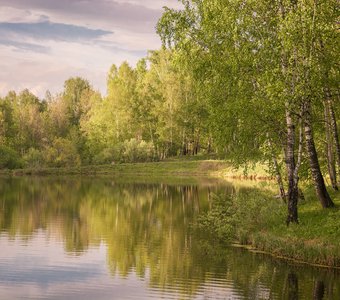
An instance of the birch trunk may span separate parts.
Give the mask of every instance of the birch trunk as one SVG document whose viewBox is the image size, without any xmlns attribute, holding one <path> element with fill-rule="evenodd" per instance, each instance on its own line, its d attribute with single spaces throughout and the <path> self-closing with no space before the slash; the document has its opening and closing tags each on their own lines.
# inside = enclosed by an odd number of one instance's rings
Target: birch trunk
<svg viewBox="0 0 340 300">
<path fill-rule="evenodd" d="M 280 197 L 285 203 L 287 203 L 285 191 L 283 181 L 280 170 L 279 165 L 277 161 L 276 157 L 273 150 L 272 143 L 269 137 L 268 137 L 269 135 L 267 134 L 268 141 L 268 145 L 270 149 L 272 158 L 273 166 L 274 164 L 274 169 L 278 186 L 279 187 Z"/>
<path fill-rule="evenodd" d="M 311 171 L 315 189 L 319 199 L 323 208 L 327 208 L 335 206 L 327 191 L 321 171 L 314 141 L 311 123 L 311 112 L 310 101 L 306 101 L 306 114 L 304 122 L 305 135 L 306 141 L 306 147 L 307 153 L 309 157 Z"/>
<path fill-rule="evenodd" d="M 288 193 L 287 197 L 288 205 L 287 226 L 291 223 L 298 223 L 298 212 L 297 208 L 298 196 L 298 183 L 294 175 L 295 173 L 295 158 L 294 154 L 295 140 L 295 128 L 292 117 L 291 113 L 289 109 L 288 105 L 286 105 L 286 114 L 287 136 L 287 142 L 285 154 L 287 172 L 288 186 Z"/>
<path fill-rule="evenodd" d="M 275 170 L 277 183 L 279 187 L 280 195 L 281 199 L 286 203 L 287 203 L 285 191 L 283 182 L 280 170 L 275 156 L 272 157 L 272 158 Z"/>
<path fill-rule="evenodd" d="M 339 137 L 336 119 L 334 110 L 332 102 L 330 98 L 328 98 L 329 108 L 330 111 L 331 125 L 333 137 L 335 144 L 336 150 L 336 154 L 338 165 L 338 173 L 340 177 L 340 146 Z"/>
<path fill-rule="evenodd" d="M 337 183 L 336 175 L 335 162 L 333 144 L 332 135 L 332 131 L 330 117 L 330 109 L 329 105 L 328 100 L 324 103 L 324 116 L 325 122 L 326 142 L 327 163 L 327 164 L 329 176 L 331 181 L 332 186 L 334 190 L 338 190 Z"/>
</svg>

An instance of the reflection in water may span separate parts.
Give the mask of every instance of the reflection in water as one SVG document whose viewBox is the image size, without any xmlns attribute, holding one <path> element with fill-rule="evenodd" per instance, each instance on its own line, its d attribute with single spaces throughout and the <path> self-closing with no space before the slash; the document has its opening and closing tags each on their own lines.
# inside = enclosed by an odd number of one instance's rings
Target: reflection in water
<svg viewBox="0 0 340 300">
<path fill-rule="evenodd" d="M 289 266 L 284 262 L 238 249 L 233 249 L 214 245 L 193 235 L 189 226 L 199 213 L 208 210 L 211 205 L 212 194 L 221 191 L 229 194 L 244 191 L 230 184 L 218 185 L 208 182 L 185 184 L 141 184 L 109 179 L 80 179 L 72 178 L 24 178 L 0 179 L 0 272 L 0 295 L 20 296 L 18 286 L 28 285 L 33 294 L 29 297 L 81 298 L 93 296 L 101 298 L 161 298 L 238 299 L 340 299 L 339 275 L 334 272 L 307 267 Z"/>
<path fill-rule="evenodd" d="M 324 297 L 325 291 L 325 287 L 323 282 L 318 280 L 315 281 L 315 282 L 313 294 L 313 300 L 322 300 Z"/>
<path fill-rule="evenodd" d="M 297 275 L 293 272 L 289 272 L 287 277 L 288 295 L 288 299 L 291 300 L 297 300 L 299 299 L 298 294 L 298 280 Z"/>
</svg>

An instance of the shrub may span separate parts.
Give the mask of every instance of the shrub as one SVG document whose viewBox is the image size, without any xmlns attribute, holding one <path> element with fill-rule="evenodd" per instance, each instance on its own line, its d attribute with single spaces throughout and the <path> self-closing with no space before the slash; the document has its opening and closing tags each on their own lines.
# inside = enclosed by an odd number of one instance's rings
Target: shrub
<svg viewBox="0 0 340 300">
<path fill-rule="evenodd" d="M 4 145 L 0 145 L 0 169 L 11 169 L 22 168 L 23 166 L 23 162 L 18 154 L 15 150 Z"/>
<path fill-rule="evenodd" d="M 34 148 L 30 148 L 23 158 L 25 163 L 25 166 L 32 168 L 42 167 L 44 164 L 44 158 L 42 152 Z"/>
<path fill-rule="evenodd" d="M 207 232 L 211 236 L 215 237 L 219 240 L 229 242 L 235 239 L 242 243 L 248 243 L 254 233 L 262 230 L 274 224 L 279 220 L 284 220 L 283 211 L 281 202 L 275 201 L 263 192 L 256 190 L 251 190 L 245 189 L 240 191 L 235 195 L 217 195 L 213 198 L 212 209 L 204 214 L 200 215 L 194 226 L 195 227 Z"/>
<path fill-rule="evenodd" d="M 122 159 L 122 145 L 120 144 L 116 144 L 115 146 L 107 148 L 105 148 L 97 153 L 98 154 L 94 155 L 92 162 L 95 164 L 110 164 L 113 162 L 120 162 Z"/>
<path fill-rule="evenodd" d="M 143 140 L 140 141 L 134 138 L 124 142 L 123 147 L 123 155 L 124 161 L 129 162 L 140 162 L 153 161 L 155 157 L 155 153 L 153 144 L 151 142 L 147 142 Z"/>
<path fill-rule="evenodd" d="M 80 157 L 78 153 L 75 145 L 70 140 L 63 138 L 58 138 L 53 141 L 53 145 L 47 148 L 44 154 L 45 160 L 48 165 L 54 167 L 70 167 L 79 166 L 81 163 Z"/>
</svg>

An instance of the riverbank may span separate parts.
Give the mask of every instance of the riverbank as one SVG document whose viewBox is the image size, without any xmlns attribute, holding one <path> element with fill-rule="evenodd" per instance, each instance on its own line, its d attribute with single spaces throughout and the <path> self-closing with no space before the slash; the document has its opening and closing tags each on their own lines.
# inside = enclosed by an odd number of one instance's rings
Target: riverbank
<svg viewBox="0 0 340 300">
<path fill-rule="evenodd" d="M 317 200 L 312 186 L 304 186 L 305 200 L 299 202 L 299 225 L 291 224 L 288 228 L 285 224 L 287 207 L 280 199 L 276 199 L 269 189 L 265 191 L 257 189 L 240 190 L 237 195 L 230 197 L 220 195 L 216 197 L 211 211 L 201 216 L 195 225 L 201 230 L 205 228 L 214 239 L 225 244 L 235 244 L 251 250 L 266 253 L 278 258 L 319 266 L 340 268 L 340 193 L 330 191 L 331 196 L 337 207 L 330 209 L 323 209 Z"/>
<path fill-rule="evenodd" d="M 250 244 L 257 249 L 262 251 L 269 252 L 275 256 L 288 258 L 300 262 L 305 262 L 316 265 L 340 268 L 340 193 L 329 190 L 336 207 L 331 209 L 323 209 L 316 198 L 313 186 L 309 186 L 305 188 L 306 200 L 299 203 L 299 225 L 292 224 L 288 227 L 281 221 L 274 220 L 263 229 L 249 235 Z M 284 206 L 284 214 L 286 212 Z"/>
<path fill-rule="evenodd" d="M 220 160 L 192 160 L 177 159 L 165 161 L 142 163 L 120 163 L 108 165 L 95 165 L 76 167 L 54 168 L 31 168 L 8 170 L 0 170 L 0 175 L 21 176 L 38 175 L 36 176 L 53 175 L 131 175 L 166 176 L 207 176 L 217 178 L 251 179 L 252 180 L 257 179 L 261 180 L 270 178 L 263 167 L 259 166 L 245 172 L 243 168 L 235 169 L 229 162 Z"/>
</svg>

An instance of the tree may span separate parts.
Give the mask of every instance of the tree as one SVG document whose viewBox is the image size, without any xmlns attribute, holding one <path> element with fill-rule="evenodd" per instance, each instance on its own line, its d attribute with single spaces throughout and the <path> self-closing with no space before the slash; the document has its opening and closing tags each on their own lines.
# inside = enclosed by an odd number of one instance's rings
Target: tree
<svg viewBox="0 0 340 300">
<path fill-rule="evenodd" d="M 74 78 L 70 78 L 64 82 L 64 91 L 62 95 L 62 100 L 65 104 L 67 113 L 69 120 L 72 125 L 79 125 L 81 115 L 85 112 L 86 108 L 86 103 L 88 98 L 88 94 L 92 89 L 88 81 L 80 77 L 76 77 Z"/>
<path fill-rule="evenodd" d="M 42 121 L 42 112 L 46 109 L 45 104 L 28 90 L 23 90 L 17 97 L 14 106 L 15 122 L 16 120 L 17 132 L 16 139 L 15 143 L 18 148 L 21 155 L 23 155 L 27 152 L 29 148 L 39 148 L 41 144 L 44 135 Z"/>
<path fill-rule="evenodd" d="M 107 86 L 108 92 L 106 102 L 108 106 L 107 108 L 114 112 L 114 119 L 112 120 L 116 126 L 116 136 L 117 140 L 122 141 L 127 138 L 132 138 L 137 125 L 135 121 L 134 113 L 136 104 L 135 85 L 136 87 L 136 72 L 129 66 L 127 62 L 124 62 L 118 69 L 113 65 L 111 69 L 108 78 Z"/>
<path fill-rule="evenodd" d="M 298 194 L 299 170 L 302 160 L 304 136 L 306 138 L 306 152 L 309 158 L 313 181 L 320 201 L 324 207 L 331 207 L 332 203 L 324 184 L 312 131 L 313 119 L 311 115 L 314 107 L 319 100 L 321 78 L 320 71 L 321 65 L 316 46 L 317 40 L 324 40 L 333 34 L 332 43 L 334 43 L 334 37 L 336 18 L 333 12 L 336 5 L 335 1 L 320 4 L 315 1 L 280 1 L 276 3 L 269 1 L 258 3 L 251 1 L 194 1 L 183 1 L 184 9 L 180 11 L 167 9 L 158 23 L 158 32 L 161 36 L 164 45 L 176 50 L 185 62 L 193 67 L 198 78 L 204 86 L 210 107 L 215 138 L 220 147 L 236 162 L 246 162 L 258 159 L 263 160 L 269 158 L 263 150 L 270 139 L 274 153 L 283 148 L 286 165 L 288 188 L 288 209 L 287 224 L 298 222 L 297 206 Z"/>
</svg>

